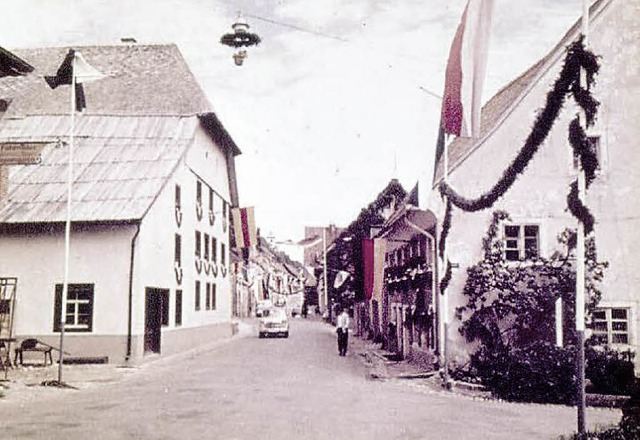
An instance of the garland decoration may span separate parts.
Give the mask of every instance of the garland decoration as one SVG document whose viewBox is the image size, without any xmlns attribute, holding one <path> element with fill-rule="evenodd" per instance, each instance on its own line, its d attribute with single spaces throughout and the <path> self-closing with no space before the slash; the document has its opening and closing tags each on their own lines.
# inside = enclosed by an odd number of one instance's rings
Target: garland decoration
<svg viewBox="0 0 640 440">
<path fill-rule="evenodd" d="M 546 98 L 546 105 L 538 115 L 531 132 L 526 140 L 524 145 L 514 160 L 504 171 L 497 183 L 486 193 L 475 199 L 468 199 L 458 194 L 447 182 L 443 182 L 440 186 L 441 195 L 451 200 L 454 205 L 467 212 L 473 212 L 490 208 L 501 197 L 509 190 L 517 178 L 526 168 L 548 135 L 556 120 L 568 94 L 571 93 L 578 104 L 584 109 L 588 121 L 594 122 L 597 103 L 591 96 L 588 90 L 580 88 L 580 71 L 583 67 L 587 74 L 587 85 L 592 84 L 599 67 L 596 56 L 584 48 L 583 37 L 569 46 L 567 56 L 559 77 Z"/>
<path fill-rule="evenodd" d="M 443 293 L 445 292 L 448 286 L 452 276 L 452 269 L 451 264 L 449 260 L 447 260 L 446 265 L 445 273 L 442 279 L 441 279 L 439 287 L 440 287 L 440 292 Z"/>
<path fill-rule="evenodd" d="M 440 237 L 439 248 L 439 252 L 440 258 L 444 259 L 444 255 L 446 240 L 451 226 L 452 210 L 452 205 L 451 200 L 447 197 L 446 202 L 445 214 L 444 217 Z"/>
<path fill-rule="evenodd" d="M 595 122 L 599 102 L 591 95 L 590 88 L 595 82 L 595 77 L 599 70 L 598 57 L 586 49 L 583 35 L 567 48 L 567 54 L 559 76 L 547 96 L 544 108 L 539 112 L 530 133 L 521 149 L 490 190 L 474 199 L 466 198 L 459 194 L 445 181 L 440 184 L 439 190 L 446 203 L 445 214 L 439 244 L 439 256 L 444 259 L 447 238 L 451 225 L 452 204 L 466 212 L 475 212 L 489 208 L 509 190 L 516 180 L 525 170 L 549 134 L 569 94 L 584 112 L 587 128 Z M 577 117 L 569 125 L 569 139 L 575 155 L 579 158 L 581 169 L 585 171 L 586 188 L 593 182 L 598 165 L 598 160 L 595 148 L 590 142 Z M 594 217 L 579 198 L 577 180 L 571 186 L 567 199 L 568 210 L 585 226 L 586 235 L 593 230 Z M 441 295 L 445 292 L 451 278 L 451 264 L 447 259 L 445 273 L 440 283 Z M 586 73 L 586 89 L 580 85 L 580 76 L 583 68 Z"/>
</svg>

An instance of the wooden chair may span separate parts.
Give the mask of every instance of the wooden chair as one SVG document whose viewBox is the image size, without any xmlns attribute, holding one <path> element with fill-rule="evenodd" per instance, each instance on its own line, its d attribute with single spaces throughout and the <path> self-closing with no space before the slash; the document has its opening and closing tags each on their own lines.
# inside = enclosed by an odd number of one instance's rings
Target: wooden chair
<svg viewBox="0 0 640 440">
<path fill-rule="evenodd" d="M 42 343 L 34 338 L 27 338 L 22 341 L 19 346 L 15 348 L 14 364 L 17 364 L 18 357 L 20 360 L 20 365 L 23 365 L 23 354 L 26 352 L 38 352 L 43 353 L 44 357 L 44 365 L 47 366 L 47 357 L 52 365 L 53 364 L 52 357 L 51 353 L 53 348 L 47 344 Z"/>
</svg>

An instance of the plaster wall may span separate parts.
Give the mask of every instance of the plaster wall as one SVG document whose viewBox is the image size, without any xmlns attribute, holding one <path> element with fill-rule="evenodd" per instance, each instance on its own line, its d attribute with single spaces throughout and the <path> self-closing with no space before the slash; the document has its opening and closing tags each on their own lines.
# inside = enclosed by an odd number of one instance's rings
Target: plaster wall
<svg viewBox="0 0 640 440">
<path fill-rule="evenodd" d="M 601 136 L 602 154 L 602 168 L 588 192 L 587 203 L 596 218 L 595 230 L 599 259 L 608 261 L 610 265 L 605 276 L 601 305 L 631 307 L 631 339 L 629 347 L 638 350 L 638 336 L 640 305 L 637 292 L 640 236 L 638 232 L 640 208 L 637 189 L 640 184 L 640 173 L 637 166 L 640 109 L 640 30 L 637 25 L 640 20 L 640 6 L 635 2 L 614 1 L 591 23 L 590 48 L 601 57 L 601 68 L 593 94 L 601 101 L 598 120 L 590 134 Z M 572 163 L 572 153 L 567 138 L 568 124 L 577 112 L 575 105 L 568 100 L 550 135 L 528 167 L 505 196 L 490 209 L 474 213 L 467 213 L 455 208 L 447 247 L 450 260 L 459 264 L 449 285 L 450 299 L 448 313 L 452 327 L 449 333 L 453 357 L 462 360 L 469 349 L 457 331 L 459 323 L 454 317 L 455 308 L 465 302 L 461 294 L 466 278 L 466 268 L 482 259 L 482 241 L 495 210 L 505 210 L 510 213 L 514 223 L 532 223 L 540 225 L 540 247 L 542 256 L 549 256 L 557 246 L 556 236 L 567 227 L 576 228 L 576 221 L 566 210 L 566 196 L 575 174 Z M 543 107 L 546 95 L 558 75 L 564 55 L 560 55 L 553 65 L 531 89 L 493 133 L 486 138 L 467 160 L 450 169 L 450 182 L 457 192 L 467 197 L 475 197 L 489 190 L 525 142 L 539 109 Z M 441 221 L 445 208 L 435 192 L 429 199 L 429 206 Z"/>
</svg>

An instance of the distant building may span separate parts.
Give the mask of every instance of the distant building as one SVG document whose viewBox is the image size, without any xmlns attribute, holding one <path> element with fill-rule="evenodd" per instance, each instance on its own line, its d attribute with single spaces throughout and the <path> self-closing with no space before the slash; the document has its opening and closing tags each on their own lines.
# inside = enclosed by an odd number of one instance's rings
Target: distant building
<svg viewBox="0 0 640 440">
<path fill-rule="evenodd" d="M 234 159 L 241 152 L 224 128 L 175 45 L 126 45 L 76 47 L 93 67 L 110 76 L 85 85 L 87 109 L 76 116 L 70 271 L 66 311 L 61 311 L 62 295 L 68 149 L 66 143 L 69 129 L 69 85 L 52 90 L 37 75 L 0 80 L 0 97 L 10 104 L 0 114 L 0 142 L 53 141 L 43 150 L 40 164 L 15 166 L 9 168 L 8 183 L 0 208 L 0 278 L 16 277 L 18 281 L 13 334 L 19 339 L 33 337 L 54 345 L 58 343 L 61 314 L 66 313 L 65 349 L 73 356 L 108 357 L 110 362 L 135 361 L 153 353 L 169 354 L 231 335 L 231 304 L 228 218 L 230 207 L 238 205 Z M 39 75 L 53 75 L 68 51 L 64 47 L 15 50 L 18 55 L 34 65 Z"/>
<path fill-rule="evenodd" d="M 306 267 L 313 267 L 322 264 L 323 254 L 324 252 L 323 231 L 325 231 L 326 245 L 328 248 L 335 240 L 339 236 L 343 233 L 345 229 L 332 224 L 325 226 L 305 226 L 305 238 L 301 243 L 304 247 L 304 253 L 303 262 Z"/>
</svg>

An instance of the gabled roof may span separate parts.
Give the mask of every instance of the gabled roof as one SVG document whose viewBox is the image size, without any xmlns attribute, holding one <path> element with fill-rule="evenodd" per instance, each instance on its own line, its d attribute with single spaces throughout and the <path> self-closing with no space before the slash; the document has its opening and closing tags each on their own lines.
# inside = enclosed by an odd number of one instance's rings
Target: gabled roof
<svg viewBox="0 0 640 440">
<path fill-rule="evenodd" d="M 110 76 L 84 85 L 88 108 L 75 119 L 74 170 L 72 222 L 105 222 L 136 221 L 142 219 L 194 141 L 197 128 L 201 126 L 214 142 L 230 153 L 227 158 L 230 162 L 240 151 L 222 125 L 175 45 L 75 47 L 90 65 Z M 0 83 L 0 100 L 10 103 L 5 113 L 0 112 L 0 142 L 53 141 L 43 150 L 41 164 L 11 166 L 6 196 L 0 202 L 0 223 L 16 224 L 65 222 L 66 216 L 66 192 L 68 149 L 58 141 L 67 142 L 70 123 L 70 91 L 68 85 L 51 90 L 41 76 L 55 74 L 69 48 L 47 48 L 43 49 L 24 49 L 15 51 L 36 66 L 36 74 L 18 78 L 4 78 Z M 229 178 L 232 194 L 236 178 Z"/>
<path fill-rule="evenodd" d="M 194 133 L 199 123 L 197 117 L 155 117 L 83 116 L 78 122 L 74 144 L 74 173 L 72 222 L 106 222 L 133 221 L 142 219 L 194 140 Z M 31 122 L 23 128 L 11 127 L 10 121 L 1 134 L 11 133 L 10 141 L 50 140 L 54 141 L 43 150 L 41 163 L 34 165 L 11 166 L 10 171 L 8 192 L 0 207 L 0 223 L 49 223 L 64 222 L 66 218 L 68 148 L 63 144 L 56 143 L 57 139 L 50 134 L 68 129 L 68 117 L 39 116 L 27 118 Z M 67 141 L 63 135 L 60 140 Z M 19 126 L 18 121 L 13 124 Z"/>
<path fill-rule="evenodd" d="M 84 84 L 87 103 L 86 114 L 118 115 L 193 115 L 212 111 L 212 107 L 186 63 L 176 45 L 131 45 L 74 47 L 92 67 L 109 76 L 100 80 Z M 12 78 L 4 78 L 0 83 L 0 99 L 12 101 L 4 117 L 38 115 L 60 115 L 69 113 L 69 87 L 61 87 L 51 90 L 41 76 L 54 75 L 67 54 L 69 47 L 53 48 L 14 49 L 14 53 L 35 67 L 34 75 Z"/>
<path fill-rule="evenodd" d="M 480 134 L 478 138 L 468 138 L 458 137 L 448 145 L 449 173 L 461 164 L 478 148 L 482 145 L 485 141 L 520 103 L 535 84 L 539 82 L 544 74 L 561 59 L 568 45 L 579 36 L 581 20 L 580 18 L 567 32 L 550 52 L 522 74 L 496 93 L 482 108 Z M 616 0 L 597 0 L 590 7 L 589 18 L 591 22 L 607 7 Z M 442 157 L 436 165 L 433 182 L 433 187 L 437 186 L 443 176 L 444 159 Z"/>
</svg>

